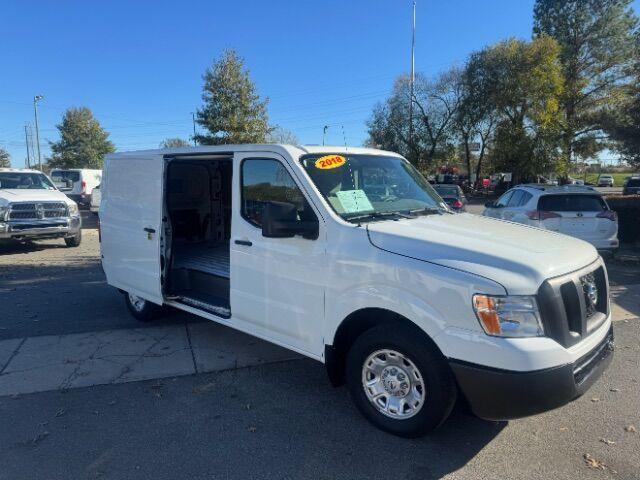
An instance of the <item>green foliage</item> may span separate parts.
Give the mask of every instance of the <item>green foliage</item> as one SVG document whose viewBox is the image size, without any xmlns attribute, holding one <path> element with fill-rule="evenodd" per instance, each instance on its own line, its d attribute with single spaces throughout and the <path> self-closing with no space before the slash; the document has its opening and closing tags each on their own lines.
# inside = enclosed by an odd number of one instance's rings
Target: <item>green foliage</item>
<svg viewBox="0 0 640 480">
<path fill-rule="evenodd" d="M 496 131 L 493 139 L 491 156 L 496 170 L 513 172 L 517 176 L 525 176 L 553 169 L 556 164 L 562 118 L 559 104 L 563 89 L 563 80 L 559 56 L 559 47 L 553 39 L 546 37 L 539 37 L 530 42 L 512 39 L 498 43 L 472 55 L 467 66 L 469 88 L 480 98 L 494 109 L 498 119 Z"/>
<path fill-rule="evenodd" d="M 0 147 L 0 168 L 10 168 L 11 166 L 11 162 L 9 153 L 4 149 L 5 148 Z"/>
<path fill-rule="evenodd" d="M 186 140 L 176 137 L 168 138 L 164 140 L 160 143 L 159 148 L 164 149 L 177 148 L 188 147 L 192 145 Z"/>
<path fill-rule="evenodd" d="M 102 169 L 104 155 L 115 151 L 114 145 L 108 138 L 108 133 L 102 129 L 99 123 L 93 116 L 91 110 L 85 107 L 71 108 L 66 111 L 61 122 L 57 127 L 61 138 L 58 142 L 50 142 L 52 154 L 47 163 L 48 168 L 87 168 Z"/>
<path fill-rule="evenodd" d="M 198 143 L 215 145 L 223 144 L 262 143 L 266 141 L 269 132 L 268 117 L 266 109 L 267 100 L 262 101 L 255 91 L 255 87 L 251 80 L 242 60 L 234 50 L 228 50 L 223 53 L 222 58 L 206 71 L 203 77 L 204 83 L 202 97 L 204 104 L 202 108 L 197 111 L 197 123 L 209 132 L 194 136 Z"/>
<path fill-rule="evenodd" d="M 562 148 L 566 171 L 569 163 L 577 157 L 584 159 L 592 158 L 607 145 L 607 138 L 602 133 L 605 114 L 625 95 L 625 88 L 620 88 L 629 81 L 628 68 L 638 54 L 638 20 L 631 7 L 632 0 L 536 0 L 534 11 L 534 36 L 549 35 L 559 43 L 565 86 L 561 101 L 564 119 Z M 611 127 L 612 116 L 605 118 Z"/>
</svg>

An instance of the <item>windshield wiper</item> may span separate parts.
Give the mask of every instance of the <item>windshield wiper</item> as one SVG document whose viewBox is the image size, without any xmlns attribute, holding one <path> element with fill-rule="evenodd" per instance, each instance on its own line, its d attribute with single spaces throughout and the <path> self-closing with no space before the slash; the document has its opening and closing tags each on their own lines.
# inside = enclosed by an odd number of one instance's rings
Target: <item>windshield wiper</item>
<svg viewBox="0 0 640 480">
<path fill-rule="evenodd" d="M 347 218 L 346 220 L 352 222 L 358 222 L 369 219 L 371 220 L 384 219 L 384 218 L 397 217 L 408 219 L 416 218 L 415 216 L 400 212 L 373 212 L 365 214 Z"/>
<path fill-rule="evenodd" d="M 413 215 L 431 215 L 436 214 L 441 215 L 446 212 L 448 212 L 448 210 L 442 207 L 427 207 L 423 208 L 414 210 L 410 210 L 409 213 Z"/>
</svg>

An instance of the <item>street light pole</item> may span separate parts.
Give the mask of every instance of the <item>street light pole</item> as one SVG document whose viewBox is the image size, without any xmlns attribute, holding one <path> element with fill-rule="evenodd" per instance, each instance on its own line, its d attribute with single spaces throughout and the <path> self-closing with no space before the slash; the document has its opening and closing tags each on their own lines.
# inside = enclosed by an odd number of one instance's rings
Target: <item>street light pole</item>
<svg viewBox="0 0 640 480">
<path fill-rule="evenodd" d="M 194 146 L 197 146 L 196 137 L 196 128 L 195 113 L 193 112 L 191 112 L 192 116 L 193 130 L 193 138 Z"/>
<path fill-rule="evenodd" d="M 39 130 L 37 102 L 45 98 L 41 95 L 35 95 L 34 98 L 34 111 L 35 121 L 36 135 L 37 155 L 39 170 L 42 171 L 42 167 L 40 147 Z"/>
<path fill-rule="evenodd" d="M 413 134 L 413 113 L 414 91 L 414 85 L 415 75 L 414 68 L 415 64 L 414 60 L 415 40 L 416 14 L 416 0 L 413 0 L 412 27 L 411 59 L 410 80 L 410 94 L 409 117 L 409 132 L 408 139 L 409 147 L 411 147 Z"/>
<path fill-rule="evenodd" d="M 329 127 L 329 125 L 325 125 L 323 129 L 323 135 L 322 144 L 324 147 L 325 143 L 325 139 L 326 133 Z"/>
<path fill-rule="evenodd" d="M 27 155 L 26 168 L 30 168 L 31 160 L 29 144 L 28 127 L 27 123 L 24 125 L 25 135 L 25 140 L 27 152 Z"/>
</svg>

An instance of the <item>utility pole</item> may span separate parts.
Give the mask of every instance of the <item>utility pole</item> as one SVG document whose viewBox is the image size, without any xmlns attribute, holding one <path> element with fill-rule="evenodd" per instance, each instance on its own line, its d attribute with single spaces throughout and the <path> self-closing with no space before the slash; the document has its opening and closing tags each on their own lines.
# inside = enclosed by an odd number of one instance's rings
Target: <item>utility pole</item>
<svg viewBox="0 0 640 480">
<path fill-rule="evenodd" d="M 27 153 L 26 164 L 25 168 L 30 168 L 31 162 L 30 152 L 29 143 L 28 126 L 26 123 L 24 126 L 25 136 L 25 140 Z"/>
<path fill-rule="evenodd" d="M 411 59 L 410 78 L 410 94 L 409 117 L 409 129 L 408 142 L 410 147 L 412 145 L 413 129 L 413 113 L 414 91 L 414 86 L 415 74 L 414 70 L 415 66 L 414 58 L 415 42 L 416 14 L 416 0 L 413 0 L 412 25 Z"/>
<path fill-rule="evenodd" d="M 196 138 L 196 130 L 195 113 L 193 112 L 191 112 L 192 116 L 193 132 L 193 138 L 194 146 L 197 146 Z"/>
<path fill-rule="evenodd" d="M 34 114 L 35 118 L 36 138 L 37 152 L 38 166 L 40 171 L 43 171 L 42 167 L 40 147 L 39 130 L 37 102 L 45 98 L 41 95 L 35 95 L 34 98 Z"/>
<path fill-rule="evenodd" d="M 324 147 L 325 143 L 325 139 L 326 133 L 329 127 L 329 125 L 325 125 L 323 129 L 323 135 L 322 144 Z"/>
</svg>

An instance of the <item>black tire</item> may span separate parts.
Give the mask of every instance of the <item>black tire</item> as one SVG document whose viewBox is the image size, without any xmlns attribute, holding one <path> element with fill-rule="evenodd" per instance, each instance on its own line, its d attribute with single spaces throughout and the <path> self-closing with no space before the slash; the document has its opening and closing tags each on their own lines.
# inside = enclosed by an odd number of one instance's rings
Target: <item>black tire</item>
<svg viewBox="0 0 640 480">
<path fill-rule="evenodd" d="M 161 309 L 161 307 L 134 295 L 124 292 L 125 302 L 130 313 L 138 320 L 144 322 L 148 322 L 153 320 L 159 316 Z"/>
<path fill-rule="evenodd" d="M 354 402 L 362 414 L 377 427 L 398 436 L 412 438 L 424 435 L 439 427 L 448 417 L 455 404 L 457 393 L 456 383 L 446 360 L 440 351 L 426 335 L 415 326 L 406 324 L 394 324 L 375 327 L 367 331 L 356 339 L 347 356 L 345 377 L 347 384 Z M 421 375 L 424 391 L 424 401 L 413 416 L 406 418 L 394 418 L 382 413 L 368 398 L 363 385 L 363 368 L 366 360 L 375 352 L 381 350 L 392 350 L 400 353 L 415 366 Z"/>
<path fill-rule="evenodd" d="M 80 246 L 82 238 L 82 230 L 79 230 L 77 235 L 76 235 L 72 237 L 64 238 L 64 239 L 66 246 L 71 248 Z"/>
</svg>

